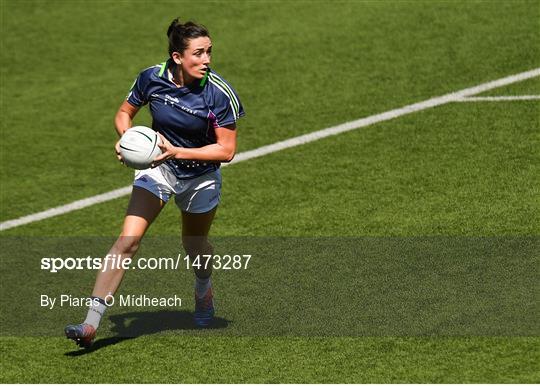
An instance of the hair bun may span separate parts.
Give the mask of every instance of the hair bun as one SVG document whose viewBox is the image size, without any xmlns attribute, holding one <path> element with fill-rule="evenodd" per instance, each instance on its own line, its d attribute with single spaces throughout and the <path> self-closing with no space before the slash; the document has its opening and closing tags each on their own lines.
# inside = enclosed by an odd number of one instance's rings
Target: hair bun
<svg viewBox="0 0 540 386">
<path fill-rule="evenodd" d="M 171 23 L 167 30 L 167 36 L 170 37 L 174 29 L 178 26 L 182 26 L 181 22 L 179 17 L 176 17 Z"/>
<path fill-rule="evenodd" d="M 182 23 L 179 18 L 175 18 L 168 28 L 167 31 L 169 54 L 171 57 L 173 52 L 183 53 L 185 49 L 189 46 L 189 40 L 200 37 L 209 37 L 209 31 L 203 26 L 190 21 Z"/>
</svg>

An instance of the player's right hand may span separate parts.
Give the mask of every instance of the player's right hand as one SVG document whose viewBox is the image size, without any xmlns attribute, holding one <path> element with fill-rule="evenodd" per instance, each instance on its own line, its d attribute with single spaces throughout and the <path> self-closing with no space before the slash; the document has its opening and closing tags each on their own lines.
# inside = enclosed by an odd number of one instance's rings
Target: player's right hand
<svg viewBox="0 0 540 386">
<path fill-rule="evenodd" d="M 115 150 L 117 158 L 118 159 L 120 163 L 124 164 L 124 162 L 121 155 L 120 150 L 120 139 L 116 142 L 115 146 Z"/>
</svg>

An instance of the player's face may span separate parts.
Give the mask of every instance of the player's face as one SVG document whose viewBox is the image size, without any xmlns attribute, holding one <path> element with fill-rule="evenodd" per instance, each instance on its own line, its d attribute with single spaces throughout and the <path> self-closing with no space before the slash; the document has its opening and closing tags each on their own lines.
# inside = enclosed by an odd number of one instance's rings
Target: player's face
<svg viewBox="0 0 540 386">
<path fill-rule="evenodd" d="M 209 37 L 198 37 L 190 40 L 188 46 L 181 55 L 177 56 L 180 60 L 184 74 L 187 75 L 188 79 L 186 79 L 187 83 L 194 79 L 199 79 L 203 78 L 211 61 L 212 43 Z"/>
</svg>

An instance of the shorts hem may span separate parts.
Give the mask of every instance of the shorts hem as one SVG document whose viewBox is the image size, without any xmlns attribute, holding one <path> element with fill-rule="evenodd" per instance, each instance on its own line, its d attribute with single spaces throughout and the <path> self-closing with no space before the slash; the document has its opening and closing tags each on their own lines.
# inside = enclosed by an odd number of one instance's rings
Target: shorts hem
<svg viewBox="0 0 540 386">
<path fill-rule="evenodd" d="M 219 204 L 219 203 L 217 204 L 211 208 L 207 210 L 203 211 L 195 210 L 197 211 L 187 210 L 186 210 L 179 208 L 181 211 L 182 212 L 196 214 L 204 214 L 209 212 L 213 210 L 220 205 Z"/>
<path fill-rule="evenodd" d="M 131 185 L 134 187 L 137 187 L 145 190 L 151 193 L 156 197 L 165 203 L 167 203 L 168 202 L 170 197 L 164 198 L 159 196 L 156 192 L 149 189 L 149 188 L 142 185 L 136 184 Z"/>
</svg>

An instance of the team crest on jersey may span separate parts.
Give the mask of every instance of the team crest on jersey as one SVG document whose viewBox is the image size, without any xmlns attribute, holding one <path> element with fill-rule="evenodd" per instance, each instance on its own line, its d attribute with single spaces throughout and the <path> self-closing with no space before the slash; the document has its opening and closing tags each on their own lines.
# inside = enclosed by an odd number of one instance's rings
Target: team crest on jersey
<svg viewBox="0 0 540 386">
<path fill-rule="evenodd" d="M 174 97 L 172 97 L 169 95 L 165 94 L 165 102 L 163 102 L 167 105 L 169 102 L 172 105 L 176 104 L 174 103 L 179 103 L 179 99 Z"/>
</svg>

